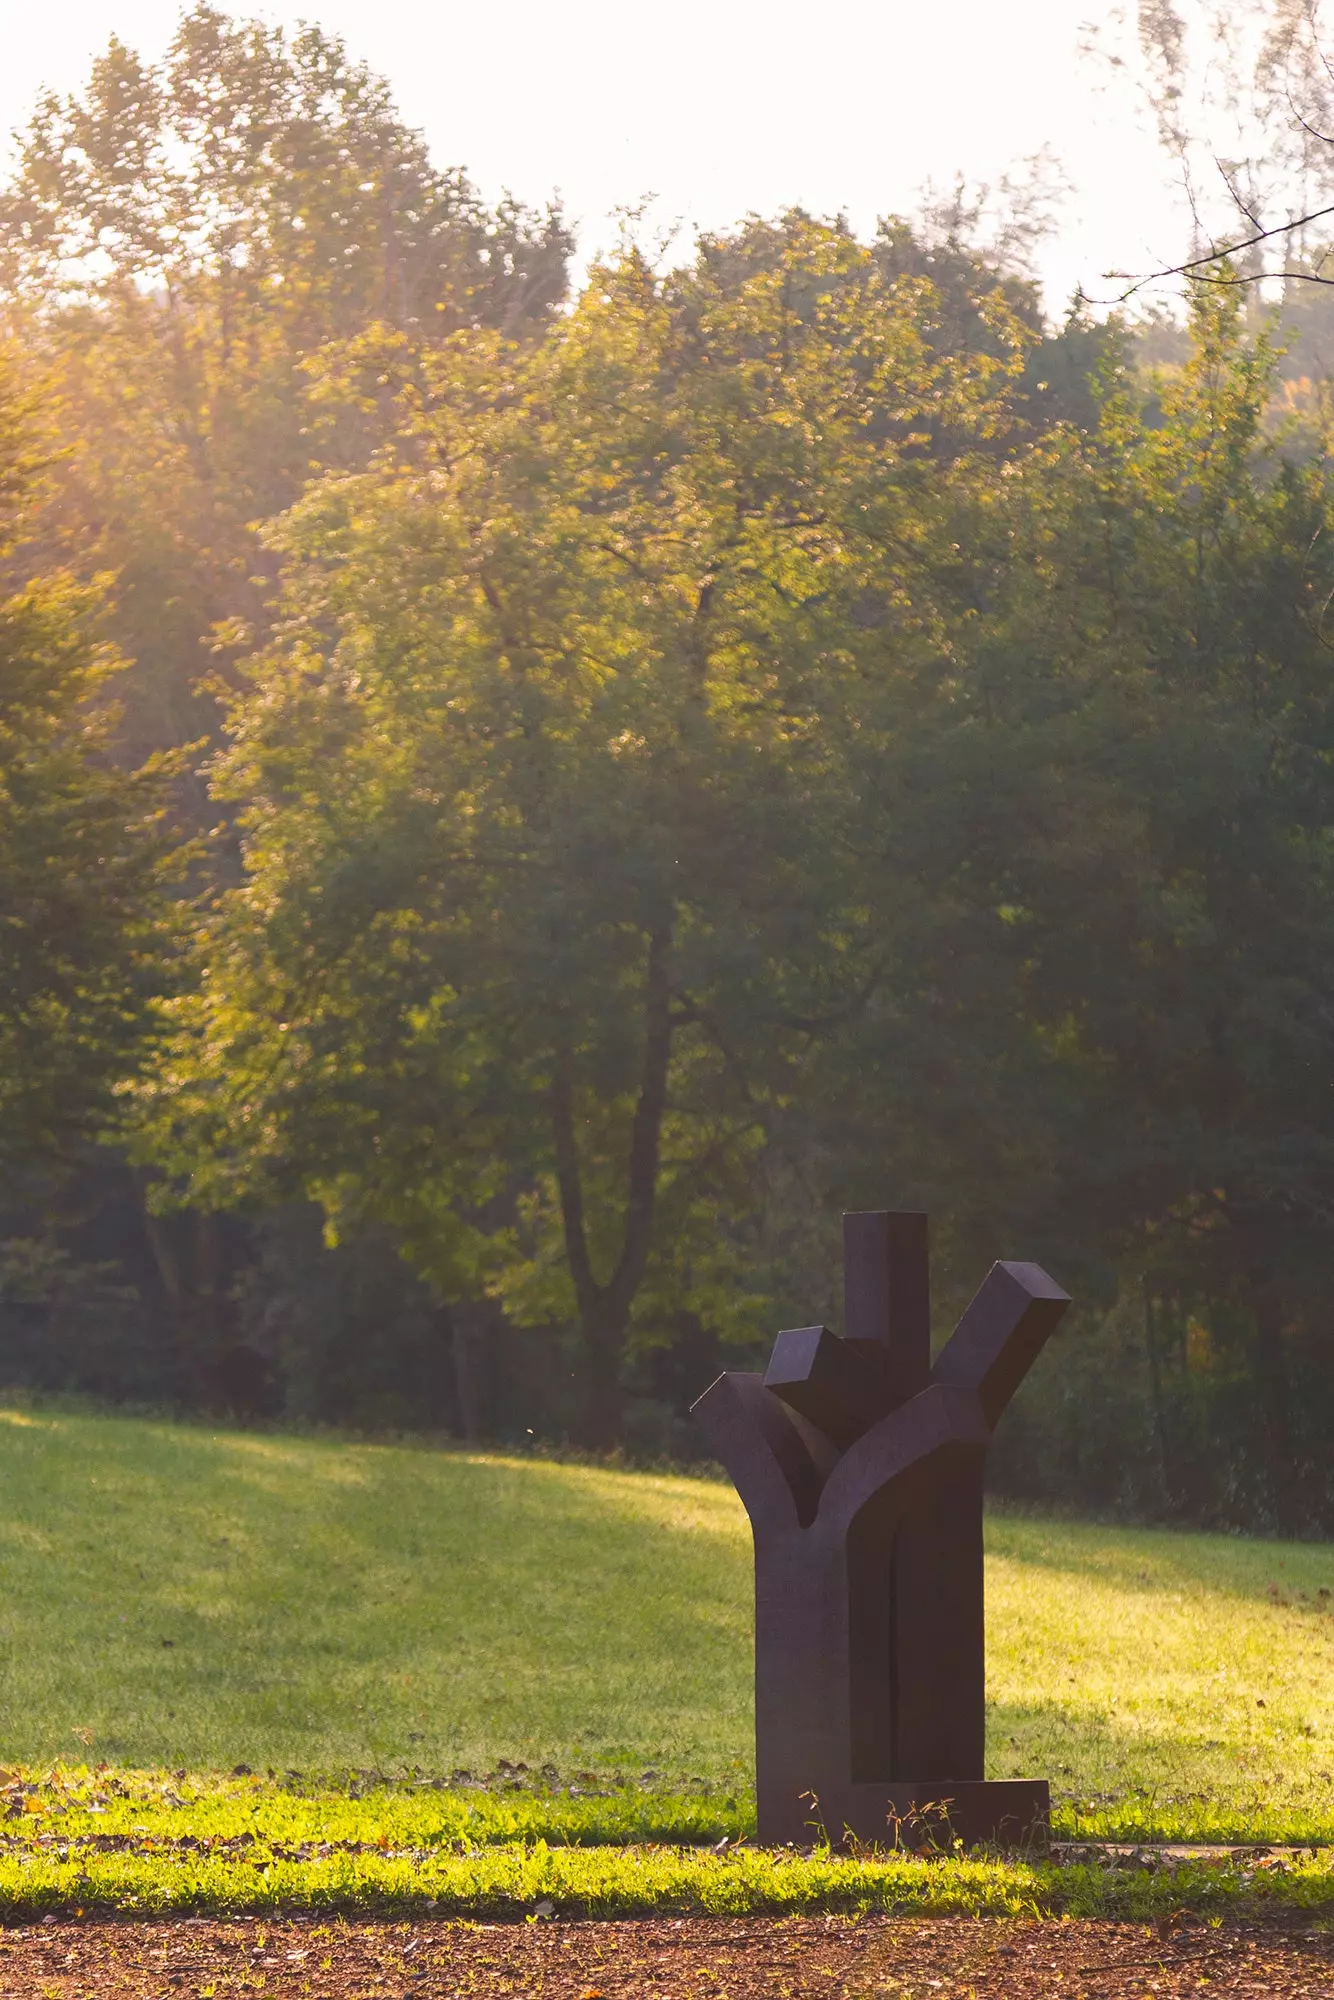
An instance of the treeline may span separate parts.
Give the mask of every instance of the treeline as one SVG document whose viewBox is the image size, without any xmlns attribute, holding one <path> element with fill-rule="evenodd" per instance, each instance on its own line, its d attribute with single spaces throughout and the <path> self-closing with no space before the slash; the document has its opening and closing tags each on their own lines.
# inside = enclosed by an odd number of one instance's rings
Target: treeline
<svg viewBox="0 0 1334 2000">
<path fill-rule="evenodd" d="M 0 609 L 1 1382 L 210 1409 L 688 1454 L 687 1405 L 722 1365 L 755 1360 L 778 1325 L 837 1318 L 838 1211 L 874 1205 L 930 1209 L 942 1325 L 997 1254 L 1041 1258 L 1079 1295 L 1079 1314 L 1011 1417 L 996 1476 L 1010 1494 L 1237 1526 L 1333 1531 L 1334 1329 L 1325 1303 L 1334 1244 L 1334 553 L 1322 399 L 1279 421 L 1277 350 L 1234 288 L 1199 285 L 1187 337 L 1154 369 L 1131 329 L 1082 320 L 1046 331 L 1033 284 L 958 231 L 887 222 L 870 243 L 800 213 L 745 224 L 664 271 L 629 241 L 569 293 L 571 243 L 559 211 L 487 205 L 461 174 L 436 171 L 377 81 L 313 28 L 293 37 L 197 6 L 158 68 L 113 43 L 80 99 L 40 103 L 0 209 L 6 601 Z"/>
</svg>

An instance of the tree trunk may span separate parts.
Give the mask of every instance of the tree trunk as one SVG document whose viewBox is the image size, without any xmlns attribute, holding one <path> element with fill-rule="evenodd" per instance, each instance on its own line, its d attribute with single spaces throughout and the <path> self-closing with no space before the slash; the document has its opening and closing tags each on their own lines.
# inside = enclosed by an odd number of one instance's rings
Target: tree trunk
<svg viewBox="0 0 1334 2000">
<path fill-rule="evenodd" d="M 170 1315 L 184 1372 L 182 1385 L 187 1394 L 210 1398 L 222 1391 L 229 1402 L 259 1411 L 254 1395 L 239 1398 L 223 1383 L 219 1371 L 233 1353 L 225 1338 L 222 1238 L 216 1211 L 186 1211 L 176 1228 L 149 1208 L 144 1179 L 134 1176 L 143 1224 Z M 255 1356 L 255 1367 L 261 1366 L 261 1357 Z"/>
<path fill-rule="evenodd" d="M 197 1350 L 211 1362 L 220 1345 L 221 1331 L 221 1302 L 220 1289 L 221 1253 L 217 1214 L 210 1210 L 200 1210 L 195 1213 L 195 1304 L 193 1338 Z"/>
<path fill-rule="evenodd" d="M 141 1211 L 145 1232 L 173 1322 L 182 1337 L 186 1302 L 186 1289 L 180 1265 L 167 1223 L 148 1208 L 141 1189 Z"/>
<path fill-rule="evenodd" d="M 569 1045 L 556 1047 L 551 1094 L 552 1128 L 566 1252 L 578 1306 L 586 1370 L 583 1439 L 592 1449 L 609 1450 L 619 1441 L 623 1401 L 620 1375 L 633 1305 L 646 1270 L 651 1248 L 663 1121 L 668 1103 L 668 1075 L 673 1031 L 670 980 L 671 924 L 669 919 L 648 938 L 644 995 L 644 1049 L 627 1166 L 624 1235 L 616 1267 L 605 1284 L 596 1279 L 588 1245 L 575 1117 L 573 1059 Z"/>
<path fill-rule="evenodd" d="M 620 1442 L 624 1402 L 621 1372 L 628 1330 L 628 1308 L 618 1324 L 608 1316 L 584 1328 L 585 1363 L 586 1369 L 582 1442 L 592 1450 L 609 1452 Z"/>
<path fill-rule="evenodd" d="M 1283 1277 L 1282 1223 L 1273 1221 L 1262 1205 L 1233 1205 L 1230 1218 L 1237 1248 L 1244 1301 L 1250 1310 L 1253 1331 L 1248 1345 L 1251 1376 L 1255 1387 L 1263 1457 L 1278 1531 L 1287 1538 L 1296 1534 L 1298 1522 L 1298 1493 L 1293 1459 L 1291 1402 L 1284 1331 L 1287 1315 Z"/>
<path fill-rule="evenodd" d="M 1293 1456 L 1290 1387 L 1283 1333 L 1284 1317 L 1280 1295 L 1275 1285 L 1257 1286 L 1253 1299 L 1255 1334 L 1251 1347 L 1251 1366 L 1256 1385 L 1265 1460 L 1279 1533 L 1287 1538 L 1298 1534 L 1298 1492 Z"/>
<path fill-rule="evenodd" d="M 456 1403 L 459 1430 L 465 1442 L 476 1443 L 488 1434 L 489 1339 L 492 1329 L 488 1321 L 492 1316 L 484 1304 L 467 1302 L 443 1310 L 450 1332 L 455 1379 Z"/>
<path fill-rule="evenodd" d="M 1170 1476 L 1158 1332 L 1154 1302 L 1147 1281 L 1142 1290 L 1145 1333 L 1153 1408 L 1156 1445 L 1164 1500 L 1171 1506 L 1174 1497 L 1172 1480 Z"/>
</svg>

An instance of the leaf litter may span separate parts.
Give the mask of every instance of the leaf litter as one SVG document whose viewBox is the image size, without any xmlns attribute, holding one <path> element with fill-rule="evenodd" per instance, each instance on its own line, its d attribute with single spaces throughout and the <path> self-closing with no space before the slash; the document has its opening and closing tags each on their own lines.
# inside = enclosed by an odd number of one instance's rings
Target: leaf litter
<svg viewBox="0 0 1334 2000">
<path fill-rule="evenodd" d="M 1194 1999 L 1205 1977 L 1216 2000 L 1327 2000 L 1334 1987 L 1334 1932 L 1320 1927 L 1175 1926 L 1170 1928 L 1091 1921 L 922 1920 L 875 1916 L 483 1924 L 467 1922 L 329 1923 L 309 1919 L 157 1922 L 53 1921 L 0 1933 L 0 2000 L 159 2000 L 165 1991 L 223 2000 L 261 1990 L 268 2000 L 364 2000 L 373 1993 L 389 2000 L 526 2000 L 644 2000 L 644 1996 L 708 1995 L 708 2000 L 990 2000 L 1081 1994 L 1089 2000 Z"/>
</svg>

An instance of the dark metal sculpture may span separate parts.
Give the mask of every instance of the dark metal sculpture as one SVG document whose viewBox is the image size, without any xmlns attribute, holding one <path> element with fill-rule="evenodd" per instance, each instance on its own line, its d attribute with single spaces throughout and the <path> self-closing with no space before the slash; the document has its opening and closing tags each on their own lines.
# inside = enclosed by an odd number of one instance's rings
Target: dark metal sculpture
<svg viewBox="0 0 1334 2000">
<path fill-rule="evenodd" d="M 814 1827 L 871 1841 L 915 1840 L 928 1831 L 972 1841 L 1021 1839 L 1045 1827 L 1049 1806 L 1047 1782 L 984 1780 L 983 1465 L 994 1426 L 1070 1301 L 1034 1263 L 997 1262 L 932 1366 L 926 1216 L 872 1211 L 844 1217 L 845 1335 L 818 1326 L 780 1332 L 766 1374 L 723 1374 L 693 1408 L 751 1517 L 755 1548 L 757 1813 L 759 1838 L 766 1843 L 809 1842 Z"/>
</svg>

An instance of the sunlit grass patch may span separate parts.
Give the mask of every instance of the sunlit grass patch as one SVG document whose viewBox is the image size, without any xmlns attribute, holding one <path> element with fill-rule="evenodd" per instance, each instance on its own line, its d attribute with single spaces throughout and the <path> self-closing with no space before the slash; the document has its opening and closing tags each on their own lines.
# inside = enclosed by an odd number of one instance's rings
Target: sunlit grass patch
<svg viewBox="0 0 1334 2000">
<path fill-rule="evenodd" d="M 18 1921 L 48 1912 L 233 1915 L 285 1912 L 446 1915 L 507 1920 L 568 1916 L 895 1911 L 944 1914 L 1149 1916 L 1187 1907 L 1204 1915 L 1334 1909 L 1334 1849 L 1182 1859 L 1111 1854 L 1056 1862 L 1032 1855 L 851 1853 L 814 1836 L 810 1851 L 762 1850 L 741 1838 L 751 1825 L 748 1799 L 624 1788 L 574 1797 L 553 1791 L 472 1792 L 392 1786 L 297 1792 L 266 1778 L 61 1768 L 46 1773 L 6 1771 L 0 1795 L 0 1921 Z"/>
<path fill-rule="evenodd" d="M 1334 1838 L 1334 1552 L 1327 1546 L 996 1518 L 988 1526 L 990 1763 L 998 1777 L 1036 1771 L 1050 1776 L 1070 1831 L 1171 1839 Z"/>
<path fill-rule="evenodd" d="M 491 1788 L 352 1781 L 340 1788 L 303 1788 L 248 1773 L 198 1774 L 61 1767 L 48 1771 L 0 1771 L 0 1851 L 53 1852 L 72 1844 L 104 1851 L 162 1852 L 189 1844 L 220 1855 L 256 1849 L 281 1860 L 319 1858 L 320 1851 L 466 1851 L 481 1846 L 542 1842 L 554 1845 L 714 1844 L 754 1833 L 754 1817 L 749 1790 L 715 1791 L 705 1785 L 686 1792 L 625 1783 L 529 1787 L 496 1773 Z"/>
<path fill-rule="evenodd" d="M 460 1916 L 504 1920 L 678 1914 L 731 1915 L 885 1911 L 924 1914 L 1147 1917 L 1185 1910 L 1215 1916 L 1334 1910 L 1334 1871 L 1328 1857 L 1303 1856 L 1266 1872 L 1241 1862 L 1195 1862 L 1170 1870 L 1088 1866 L 975 1855 L 931 1859 L 895 1854 L 850 1857 L 740 1848 L 721 1854 L 681 1847 L 561 1847 L 539 1842 L 485 1845 L 463 1853 L 343 1853 L 291 1860 L 261 1850 L 243 1858 L 194 1850 L 135 1853 L 86 1851 L 0 1854 L 0 1921 L 22 1921 L 44 1912 L 227 1915 L 293 1913 Z"/>
</svg>

